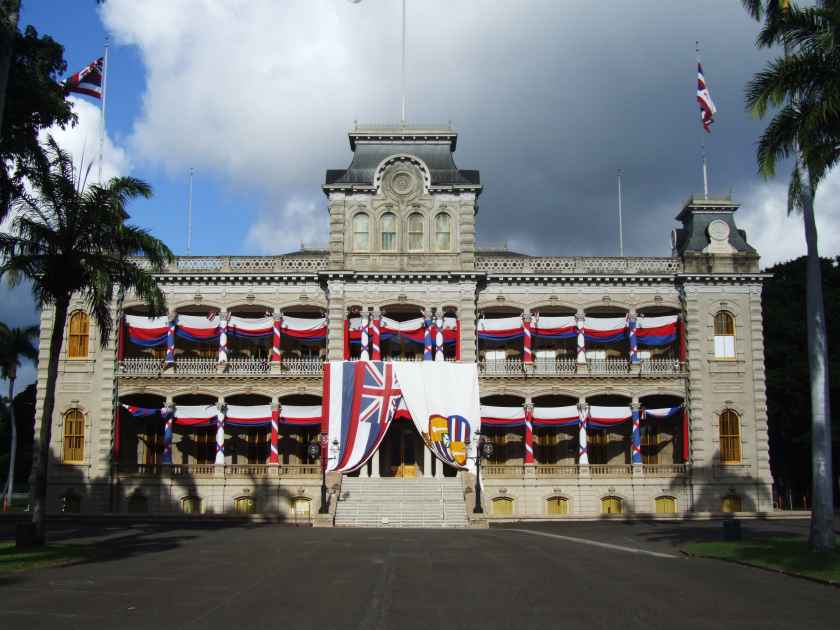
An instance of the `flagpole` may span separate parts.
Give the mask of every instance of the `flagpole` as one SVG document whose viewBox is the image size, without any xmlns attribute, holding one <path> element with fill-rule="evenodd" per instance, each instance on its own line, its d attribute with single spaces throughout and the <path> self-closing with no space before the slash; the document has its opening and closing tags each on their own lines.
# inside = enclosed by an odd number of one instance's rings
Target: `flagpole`
<svg viewBox="0 0 840 630">
<path fill-rule="evenodd" d="M 102 82 L 102 94 L 101 117 L 99 144 L 98 181 L 101 186 L 103 184 L 102 175 L 104 152 L 104 142 L 106 127 L 106 114 L 107 78 L 110 42 L 109 37 L 106 36 L 105 43 L 105 49 L 103 61 Z"/>
<path fill-rule="evenodd" d="M 406 118 L 406 80 L 405 76 L 406 54 L 406 0 L 402 0 L 402 47 L 401 70 L 401 89 L 402 93 L 401 114 L 401 123 L 405 126 Z"/>
<path fill-rule="evenodd" d="M 708 200 L 709 196 L 708 177 L 707 157 L 706 156 L 705 137 L 703 134 L 703 130 L 701 129 L 701 151 L 702 167 L 704 187 L 704 199 Z M 696 41 L 696 57 L 698 68 L 701 63 L 699 41 Z"/>
<path fill-rule="evenodd" d="M 617 175 L 618 185 L 618 210 L 619 232 L 619 255 L 623 257 L 624 256 L 623 247 L 623 234 L 622 211 L 622 169 L 618 169 Z"/>
<path fill-rule="evenodd" d="M 192 206 L 193 184 L 193 179 L 194 169 L 190 167 L 189 176 L 189 183 L 188 206 L 188 217 L 187 250 L 187 254 L 191 255 L 191 245 L 192 223 Z"/>
</svg>

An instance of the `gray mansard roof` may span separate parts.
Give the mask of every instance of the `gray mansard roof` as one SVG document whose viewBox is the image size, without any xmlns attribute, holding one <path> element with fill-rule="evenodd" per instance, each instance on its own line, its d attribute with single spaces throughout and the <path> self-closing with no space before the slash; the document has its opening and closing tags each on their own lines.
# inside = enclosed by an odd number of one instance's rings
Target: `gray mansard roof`
<svg viewBox="0 0 840 630">
<path fill-rule="evenodd" d="M 440 130 L 392 129 L 374 130 L 358 129 L 349 134 L 350 145 L 354 152 L 350 166 L 346 169 L 333 169 L 326 171 L 325 186 L 355 185 L 372 185 L 377 166 L 385 159 L 396 154 L 406 154 L 415 156 L 425 163 L 430 172 L 432 186 L 480 186 L 480 171 L 459 169 L 454 162 L 453 154 L 457 140 L 457 134 L 450 129 Z"/>
</svg>

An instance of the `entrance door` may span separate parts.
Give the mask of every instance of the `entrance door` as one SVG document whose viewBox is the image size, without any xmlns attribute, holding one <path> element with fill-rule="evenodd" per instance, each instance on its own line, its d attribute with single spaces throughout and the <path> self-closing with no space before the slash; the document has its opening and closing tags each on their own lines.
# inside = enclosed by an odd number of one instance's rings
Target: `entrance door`
<svg viewBox="0 0 840 630">
<path fill-rule="evenodd" d="M 417 470 L 415 450 L 416 438 L 415 431 L 409 426 L 404 427 L 397 424 L 391 428 L 399 431 L 391 443 L 391 473 L 393 477 L 412 478 L 417 476 Z"/>
</svg>

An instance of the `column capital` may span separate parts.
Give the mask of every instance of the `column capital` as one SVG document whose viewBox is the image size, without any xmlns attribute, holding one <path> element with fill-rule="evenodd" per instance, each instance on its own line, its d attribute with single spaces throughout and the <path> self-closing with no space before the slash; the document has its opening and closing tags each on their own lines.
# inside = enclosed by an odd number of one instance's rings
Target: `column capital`
<svg viewBox="0 0 840 630">
<path fill-rule="evenodd" d="M 632 410 L 637 411 L 640 409 L 641 405 L 638 399 L 638 397 L 634 396 L 630 406 Z"/>
<path fill-rule="evenodd" d="M 528 411 L 532 412 L 534 408 L 534 404 L 530 398 L 526 398 L 524 403 L 523 406 L 526 411 Z"/>
</svg>

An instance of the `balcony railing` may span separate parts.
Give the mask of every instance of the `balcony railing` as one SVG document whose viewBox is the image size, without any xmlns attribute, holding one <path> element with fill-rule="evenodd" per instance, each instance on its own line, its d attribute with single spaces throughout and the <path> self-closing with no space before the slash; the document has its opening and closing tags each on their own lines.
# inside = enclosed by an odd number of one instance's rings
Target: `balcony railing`
<svg viewBox="0 0 840 630">
<path fill-rule="evenodd" d="M 203 375 L 216 374 L 218 371 L 218 361 L 214 358 L 176 358 L 174 366 L 176 374 L 197 375 Z"/>
<path fill-rule="evenodd" d="M 223 465 L 207 464 L 139 464 L 135 465 L 121 465 L 118 472 L 124 476 L 157 477 L 163 476 L 205 478 L 217 477 L 230 478 L 295 478 L 316 477 L 320 476 L 320 464 L 227 464 Z"/>
<path fill-rule="evenodd" d="M 525 465 L 507 465 L 485 464 L 481 468 L 482 475 L 488 478 L 507 478 L 520 479 L 524 477 Z"/>
<path fill-rule="evenodd" d="M 320 376 L 323 371 L 323 361 L 321 358 L 313 357 L 311 358 L 295 358 L 283 359 L 281 365 L 281 371 L 286 374 L 298 376 Z"/>
<path fill-rule="evenodd" d="M 629 373 L 629 360 L 621 358 L 608 358 L 606 359 L 587 359 L 588 373 L 595 374 L 617 375 Z"/>
<path fill-rule="evenodd" d="M 642 374 L 675 374 L 680 373 L 682 369 L 680 361 L 676 359 L 643 359 L 640 363 Z"/>
<path fill-rule="evenodd" d="M 580 466 L 572 464 L 570 465 L 543 465 L 539 464 L 535 466 L 535 473 L 537 477 L 577 477 L 580 472 Z"/>
<path fill-rule="evenodd" d="M 605 465 L 596 464 L 587 466 L 591 477 L 609 477 L 616 478 L 631 477 L 633 473 L 633 465 Z"/>
<path fill-rule="evenodd" d="M 519 359 L 500 359 L 498 360 L 492 359 L 479 362 L 479 373 L 488 376 L 525 376 L 523 362 Z"/>
<path fill-rule="evenodd" d="M 683 463 L 679 463 L 677 464 L 656 464 L 652 465 L 648 464 L 642 466 L 642 471 L 645 476 L 652 477 L 668 477 L 682 475 L 687 472 L 687 466 Z"/>
<path fill-rule="evenodd" d="M 120 364 L 120 372 L 125 375 L 137 376 L 154 375 L 158 374 L 164 369 L 164 360 L 151 357 L 132 357 L 130 358 L 124 358 Z"/>
<path fill-rule="evenodd" d="M 227 363 L 226 372 L 230 374 L 267 374 L 270 370 L 270 364 L 268 359 L 262 358 L 241 358 L 230 358 Z"/>
<path fill-rule="evenodd" d="M 534 375 L 570 375 L 577 373 L 577 364 L 575 359 L 558 358 L 553 360 L 536 358 L 534 362 Z"/>
</svg>

